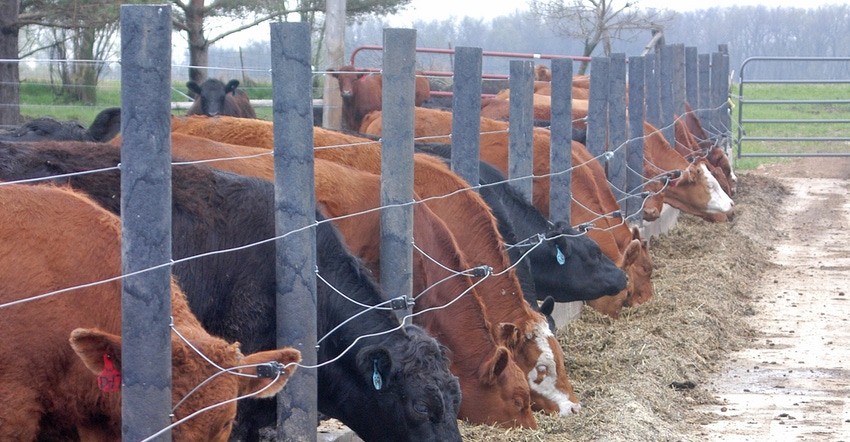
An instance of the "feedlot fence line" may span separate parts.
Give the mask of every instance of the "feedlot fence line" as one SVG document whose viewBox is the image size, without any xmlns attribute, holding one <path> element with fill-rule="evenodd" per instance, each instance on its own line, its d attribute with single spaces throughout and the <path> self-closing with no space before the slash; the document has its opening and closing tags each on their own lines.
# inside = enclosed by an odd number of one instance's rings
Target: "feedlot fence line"
<svg viewBox="0 0 850 442">
<path fill-rule="evenodd" d="M 644 57 L 633 57 L 627 70 L 627 61 L 623 53 L 607 59 L 595 56 L 590 66 L 601 66 L 593 72 L 595 77 L 591 86 L 591 96 L 587 119 L 588 131 L 588 147 L 594 157 L 607 166 L 610 181 L 616 181 L 615 194 L 620 201 L 639 203 L 635 205 L 625 204 L 627 216 L 620 216 L 625 220 L 630 215 L 636 215 L 639 223 L 641 205 L 645 196 L 640 185 L 633 184 L 635 177 L 649 180 L 657 177 L 645 177 L 643 173 L 643 133 L 641 125 L 642 119 L 631 120 L 646 113 L 648 117 L 651 112 L 644 108 L 644 89 L 647 96 L 657 97 L 657 100 L 647 100 L 648 106 L 655 108 L 652 114 L 658 121 L 652 121 L 668 138 L 672 135 L 673 114 L 684 114 L 684 101 L 689 101 L 697 113 L 703 113 L 712 124 L 707 128 L 730 127 L 722 118 L 727 115 L 728 84 L 716 80 L 728 80 L 728 56 L 720 52 L 706 56 L 697 56 L 695 48 L 685 48 L 683 44 L 664 47 L 661 52 Z M 301 106 L 306 106 L 309 98 L 298 93 L 298 85 L 307 85 L 310 65 L 296 62 L 309 60 L 309 52 L 291 43 L 289 35 L 275 34 L 274 43 L 281 45 L 281 52 L 292 51 L 301 57 L 293 62 L 275 67 L 275 72 L 280 74 L 279 81 L 275 82 L 275 101 L 280 100 L 285 110 L 275 114 L 276 138 L 278 129 L 285 135 L 284 129 L 296 134 L 294 144 L 306 144 L 311 128 Z M 394 107 L 388 104 L 387 113 L 404 116 L 412 111 L 412 89 L 410 85 L 412 78 L 398 73 L 411 71 L 401 64 L 403 57 L 398 60 L 384 59 L 386 83 L 398 82 L 411 92 L 404 103 L 396 103 Z M 404 127 L 399 134 L 384 133 L 383 145 L 397 144 L 401 148 L 408 148 L 413 146 L 413 128 Z M 554 144 L 556 131 L 562 131 L 571 122 L 569 94 L 552 98 L 562 102 L 560 118 L 552 128 Z M 303 379 L 303 375 L 312 367 L 305 363 L 296 374 L 297 378 L 287 388 L 289 394 Z M 411 207 L 411 198 L 405 197 L 392 204 L 382 203 L 382 208 Z M 311 427 L 315 419 L 310 418 L 306 428 L 296 428 L 294 423 L 286 428 L 289 434 L 314 431 Z M 522 65 L 516 65 L 517 76 L 531 75 L 530 61 L 521 61 Z M 531 90 L 522 91 L 522 97 L 516 97 L 511 101 L 522 101 L 527 107 L 531 105 Z M 279 236 L 268 241 L 294 236 L 301 232 L 293 228 L 282 230 Z M 278 92 L 277 88 L 293 76 L 300 80 L 285 91 Z M 528 121 L 522 122 L 520 129 L 515 127 L 512 120 L 511 131 L 531 133 L 531 126 Z M 569 187 L 556 188 L 553 183 L 552 194 L 572 197 Z M 512 182 L 522 181 L 529 185 L 534 174 L 509 177 Z M 626 80 L 631 87 L 628 93 L 630 125 L 626 125 Z M 312 187 L 298 189 L 306 200 L 313 194 Z M 310 414 L 315 413 L 315 392 L 312 404 L 302 404 Z M 290 224 L 310 227 L 310 220 L 290 221 Z M 572 167 L 552 170 L 551 175 L 566 174 Z M 152 114 L 143 101 L 134 109 L 137 114 L 140 108 Z M 531 162 L 532 154 L 527 152 L 517 160 Z M 528 85 L 528 79 L 511 78 L 511 85 L 520 84 L 521 79 Z M 297 41 L 308 35 L 303 29 L 295 35 Z M 157 96 L 160 106 L 168 101 L 167 96 Z M 709 87 L 722 93 L 704 95 Z M 560 139 L 564 149 L 569 150 L 568 140 Z M 312 159 L 312 149 L 304 155 L 307 160 Z M 151 429 L 143 428 L 136 431 L 150 434 Z M 511 148 L 528 143 L 511 142 Z M 300 212 L 311 214 L 315 210 L 305 209 Z M 690 64 L 687 60 L 700 60 L 698 64 Z M 123 406 L 133 406 L 129 400 Z M 599 214 L 599 216 L 612 216 L 615 214 Z M 398 262 L 398 260 L 381 260 L 387 262 Z M 703 95 L 710 98 L 700 101 Z M 392 170 L 402 169 L 393 165 Z M 724 131 L 713 135 L 725 135 Z M 275 183 L 279 188 L 284 183 Z M 409 231 L 404 236 L 412 237 Z M 404 52 L 405 47 L 396 50 Z M 396 67 L 386 67 L 394 63 Z M 134 75 L 128 71 L 124 75 Z M 303 118 L 293 118 L 297 114 Z M 411 40 L 404 38 L 407 44 Z M 609 83 L 617 86 L 608 87 Z M 412 296 L 408 289 L 407 296 Z M 135 406 L 144 405 L 137 402 Z"/>
<path fill-rule="evenodd" d="M 845 157 L 850 155 L 850 57 L 783 57 L 759 56 L 747 58 L 740 67 L 737 118 L 737 157 Z M 809 78 L 781 78 L 782 67 L 792 63 L 807 65 L 803 72 L 811 72 Z M 767 78 L 766 72 L 776 73 L 775 78 Z"/>
</svg>

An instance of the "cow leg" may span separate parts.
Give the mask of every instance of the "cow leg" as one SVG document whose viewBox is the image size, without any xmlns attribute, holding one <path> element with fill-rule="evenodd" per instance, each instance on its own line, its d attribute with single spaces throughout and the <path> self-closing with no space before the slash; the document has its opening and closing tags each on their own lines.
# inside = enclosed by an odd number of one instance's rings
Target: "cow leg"
<svg viewBox="0 0 850 442">
<path fill-rule="evenodd" d="M 39 401 L 36 392 L 28 389 L 21 389 L 19 385 L 2 383 L 0 387 L 0 395 L 3 399 L 2 410 L 0 414 L 0 441 L 34 441 L 38 435 L 39 422 L 44 411 Z"/>
</svg>

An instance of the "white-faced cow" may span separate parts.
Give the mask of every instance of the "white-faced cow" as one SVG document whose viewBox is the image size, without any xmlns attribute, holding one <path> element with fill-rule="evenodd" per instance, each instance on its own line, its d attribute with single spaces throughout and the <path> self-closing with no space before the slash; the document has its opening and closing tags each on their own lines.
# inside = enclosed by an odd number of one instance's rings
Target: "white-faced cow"
<svg viewBox="0 0 850 442">
<path fill-rule="evenodd" d="M 239 84 L 238 80 L 230 80 L 226 85 L 218 79 L 207 79 L 200 85 L 191 80 L 185 84 L 194 97 L 194 101 L 186 115 L 206 115 L 212 117 L 222 115 L 245 118 L 256 118 L 256 114 L 246 93 L 242 90 L 237 88 Z"/>
</svg>

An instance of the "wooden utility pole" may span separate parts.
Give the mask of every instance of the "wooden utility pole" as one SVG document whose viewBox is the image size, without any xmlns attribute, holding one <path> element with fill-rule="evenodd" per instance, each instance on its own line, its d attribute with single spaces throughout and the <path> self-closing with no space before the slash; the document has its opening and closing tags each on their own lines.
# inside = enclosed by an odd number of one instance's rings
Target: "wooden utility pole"
<svg viewBox="0 0 850 442">
<path fill-rule="evenodd" d="M 339 68 L 345 64 L 344 36 L 346 0 L 327 0 L 327 5 L 324 35 L 324 45 L 325 51 L 323 59 L 325 64 L 324 69 Z M 330 129 L 341 129 L 341 116 L 342 99 L 340 94 L 337 80 L 325 73 L 323 97 L 323 110 L 322 127 Z"/>
</svg>

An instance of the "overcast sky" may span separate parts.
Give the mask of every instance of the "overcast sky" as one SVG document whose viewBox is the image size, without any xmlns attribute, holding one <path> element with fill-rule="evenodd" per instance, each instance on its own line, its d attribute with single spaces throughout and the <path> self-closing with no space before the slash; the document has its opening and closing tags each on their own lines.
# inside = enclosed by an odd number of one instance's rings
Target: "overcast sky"
<svg viewBox="0 0 850 442">
<path fill-rule="evenodd" d="M 482 18 L 486 20 L 510 14 L 517 10 L 529 10 L 527 0 L 486 0 L 487 6 L 484 0 L 413 0 L 405 11 L 394 16 L 385 17 L 385 21 L 392 27 L 411 28 L 413 22 L 419 20 L 429 21 L 468 16 Z M 679 11 L 685 11 L 715 7 L 741 6 L 762 4 L 768 7 L 780 6 L 784 7 L 815 8 L 824 5 L 842 3 L 831 0 L 709 0 L 702 1 L 686 0 L 636 0 L 640 8 L 664 8 Z M 265 23 L 259 26 L 229 37 L 218 43 L 222 47 L 237 47 L 255 41 L 267 41 L 269 37 L 269 25 Z M 186 48 L 185 38 L 181 35 L 174 38 L 174 50 L 181 54 Z M 228 27 L 231 23 L 227 21 L 220 26 Z M 614 0 L 621 4 L 624 0 Z"/>
<path fill-rule="evenodd" d="M 429 21 L 454 17 L 472 16 L 487 19 L 509 14 L 518 9 L 523 10 L 529 10 L 527 1 L 457 0 L 413 0 L 406 11 L 388 19 L 392 25 L 401 27 L 408 26 L 415 20 Z M 715 7 L 757 5 L 762 4 L 768 7 L 781 6 L 786 7 L 815 8 L 822 5 L 845 3 L 832 0 L 710 0 L 703 1 L 682 0 L 636 0 L 639 8 L 664 8 L 679 11 L 687 11 Z M 622 5 L 622 0 L 616 3 Z"/>
</svg>

